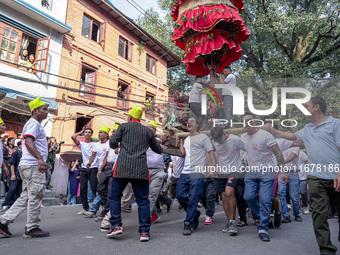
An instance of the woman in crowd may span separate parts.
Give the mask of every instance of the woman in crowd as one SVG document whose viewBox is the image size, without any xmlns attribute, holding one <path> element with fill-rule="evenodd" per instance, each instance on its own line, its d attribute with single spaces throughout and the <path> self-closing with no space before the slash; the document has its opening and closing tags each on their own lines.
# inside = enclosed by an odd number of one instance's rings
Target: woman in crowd
<svg viewBox="0 0 340 255">
<path fill-rule="evenodd" d="M 28 65 L 29 58 L 28 60 L 28 50 L 26 49 L 24 49 L 19 56 L 18 67 L 20 69 L 27 71 L 27 68 L 24 67 Z"/>
<path fill-rule="evenodd" d="M 75 160 L 71 162 L 69 169 L 69 177 L 68 190 L 67 205 L 72 205 L 76 204 L 77 193 L 79 185 L 80 173 L 80 165 L 78 161 L 79 160 Z"/>
</svg>

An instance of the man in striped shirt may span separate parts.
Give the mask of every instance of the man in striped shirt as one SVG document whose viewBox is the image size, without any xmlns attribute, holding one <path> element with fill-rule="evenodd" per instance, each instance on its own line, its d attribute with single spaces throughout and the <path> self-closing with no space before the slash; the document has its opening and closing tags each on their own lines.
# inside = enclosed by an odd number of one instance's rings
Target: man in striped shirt
<svg viewBox="0 0 340 255">
<path fill-rule="evenodd" d="M 113 171 L 111 194 L 109 198 L 111 216 L 110 220 L 111 228 L 107 234 L 109 238 L 123 233 L 121 217 L 121 201 L 122 193 L 127 184 L 131 182 L 138 206 L 139 218 L 139 225 L 140 241 L 148 241 L 150 237 L 149 232 L 151 223 L 150 212 L 150 203 L 148 198 L 149 194 L 149 173 L 147 163 L 146 152 L 149 147 L 155 152 L 159 154 L 163 153 L 163 149 L 156 140 L 154 135 L 150 129 L 140 123 L 143 113 L 140 107 L 136 106 L 129 112 L 128 123 L 121 124 L 114 135 L 110 139 L 110 148 L 117 149 L 120 142 L 120 152 L 115 164 Z M 164 141 L 163 136 L 161 141 Z"/>
</svg>

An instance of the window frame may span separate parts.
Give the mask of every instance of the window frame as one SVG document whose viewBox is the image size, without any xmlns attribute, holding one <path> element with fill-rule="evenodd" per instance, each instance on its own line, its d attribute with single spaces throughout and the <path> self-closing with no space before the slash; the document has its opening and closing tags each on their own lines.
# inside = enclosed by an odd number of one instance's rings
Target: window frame
<svg viewBox="0 0 340 255">
<path fill-rule="evenodd" d="M 15 67 L 20 70 L 31 73 L 36 73 L 42 71 L 46 71 L 48 64 L 49 56 L 48 58 L 50 43 L 51 37 L 38 38 L 34 36 L 33 36 L 25 31 L 23 31 L 6 23 L 0 21 L 0 49 L 1 49 L 4 30 L 6 28 L 13 30 L 18 33 L 18 35 L 16 51 L 14 59 L 14 62 L 11 63 L 3 62 L 2 63 Z M 21 50 L 22 41 L 23 35 L 25 35 L 31 38 L 33 38 L 37 40 L 36 46 L 36 50 L 34 54 L 35 58 L 35 62 L 37 61 L 37 57 L 38 51 L 45 50 L 46 50 L 46 57 L 42 59 L 40 58 L 40 60 L 45 60 L 45 67 L 38 70 L 31 71 L 27 68 L 29 70 L 24 70 L 18 66 L 19 58 Z M 43 40 L 48 40 L 47 47 L 38 50 L 39 46 L 39 42 Z M 0 62 L 1 64 L 1 59 Z"/>
<path fill-rule="evenodd" d="M 83 19 L 81 31 L 81 35 L 88 39 L 95 42 L 99 44 L 104 48 L 104 45 L 106 33 L 106 22 L 101 23 L 101 22 L 84 12 L 83 15 Z M 89 34 L 89 37 L 87 37 L 84 33 L 83 35 L 84 18 L 85 16 L 90 19 L 91 22 Z M 98 26 L 97 37 L 95 41 L 92 37 L 93 30 L 93 26 L 94 22 Z"/>
<path fill-rule="evenodd" d="M 118 45 L 118 55 L 123 58 L 130 62 L 132 62 L 132 59 L 133 45 L 130 41 L 121 36 L 119 36 Z M 123 40 L 124 42 L 124 55 L 123 57 L 120 53 L 120 41 Z"/>
<path fill-rule="evenodd" d="M 80 78 L 81 78 L 79 84 L 79 90 L 82 90 L 82 87 L 84 87 L 84 90 L 82 91 L 86 91 L 86 88 L 93 90 L 90 92 L 96 93 L 96 88 L 98 73 L 98 69 L 95 68 L 85 63 L 81 63 Z M 93 70 L 95 76 L 94 80 L 95 79 L 94 83 L 91 83 L 94 85 L 90 85 L 86 83 L 86 81 L 85 79 L 83 83 L 82 78 L 83 69 L 85 68 L 88 70 Z M 81 95 L 82 92 L 79 92 L 79 98 L 81 98 L 92 101 L 94 102 L 96 98 L 96 95 L 89 94 L 85 94 Z M 86 79 L 86 77 L 84 78 Z"/>
<path fill-rule="evenodd" d="M 15 54 L 14 57 L 12 64 L 5 62 L 3 63 L 11 65 L 17 65 L 14 63 L 18 63 L 20 52 L 20 48 L 22 37 L 23 32 L 11 26 L 6 24 L 7 23 L 0 22 L 0 51 L 4 49 L 7 53 L 6 60 L 3 60 L 9 62 L 11 61 L 8 61 L 8 55 L 10 44 L 10 42 L 13 40 L 7 39 L 9 40 L 8 47 L 7 49 L 2 48 L 2 40 L 3 42 L 5 28 L 11 29 L 10 38 L 12 34 L 12 31 L 15 31 L 18 35 L 18 37 L 16 43 L 16 48 L 15 53 L 14 52 L 11 52 Z"/>
<path fill-rule="evenodd" d="M 152 74 L 155 75 L 157 74 L 157 60 L 150 55 L 146 53 L 146 71 L 147 71 Z M 154 60 L 154 74 L 152 71 L 152 64 Z M 151 70 L 148 70 L 148 62 L 149 64 L 149 69 Z"/>
</svg>

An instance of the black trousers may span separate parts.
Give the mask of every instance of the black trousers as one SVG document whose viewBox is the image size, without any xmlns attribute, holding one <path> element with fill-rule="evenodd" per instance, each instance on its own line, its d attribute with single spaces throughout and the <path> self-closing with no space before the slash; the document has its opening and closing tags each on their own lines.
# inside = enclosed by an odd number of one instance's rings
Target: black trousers
<svg viewBox="0 0 340 255">
<path fill-rule="evenodd" d="M 22 180 L 20 179 L 21 180 L 10 181 L 9 184 L 9 189 L 6 195 L 5 200 L 3 204 L 3 206 L 11 206 L 15 202 L 17 198 L 19 198 L 22 191 Z"/>
<path fill-rule="evenodd" d="M 104 208 L 100 216 L 104 217 L 109 210 L 108 196 L 110 195 L 110 185 L 112 177 L 113 169 L 113 165 L 107 165 L 104 169 L 99 178 L 98 182 L 97 191 L 100 196 L 102 199 L 102 203 L 104 204 Z"/>
<path fill-rule="evenodd" d="M 98 182 L 97 176 L 98 168 L 81 168 L 80 173 L 80 192 L 83 208 L 83 209 L 87 211 L 89 210 L 89 206 L 87 197 L 88 185 L 88 181 L 90 181 L 90 183 L 91 189 L 94 194 L 96 194 Z"/>
<path fill-rule="evenodd" d="M 214 214 L 215 210 L 215 206 L 217 189 L 217 180 L 214 178 L 208 178 L 204 180 L 204 186 L 203 191 L 201 195 L 200 200 L 206 210 L 206 215 L 210 217 L 212 217 Z"/>
</svg>

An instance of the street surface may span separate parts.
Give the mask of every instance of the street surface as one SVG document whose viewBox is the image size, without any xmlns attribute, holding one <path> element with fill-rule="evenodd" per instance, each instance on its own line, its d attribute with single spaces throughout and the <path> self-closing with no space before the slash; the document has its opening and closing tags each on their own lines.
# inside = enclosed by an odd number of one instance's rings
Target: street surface
<svg viewBox="0 0 340 255">
<path fill-rule="evenodd" d="M 159 221 L 152 225 L 150 242 L 144 243 L 139 242 L 137 211 L 137 206 L 133 207 L 132 213 L 122 213 L 124 233 L 113 239 L 108 239 L 105 232 L 100 232 L 100 223 L 95 222 L 93 218 L 86 218 L 75 214 L 81 210 L 81 205 L 69 206 L 52 206 L 42 208 L 41 219 L 42 219 L 41 228 L 50 232 L 50 237 L 37 239 L 27 239 L 21 238 L 25 228 L 26 210 L 15 222 L 9 226 L 13 236 L 12 238 L 0 238 L 0 248 L 1 254 L 16 255 L 16 254 L 37 255 L 43 254 L 48 255 L 82 254 L 105 255 L 112 254 L 116 255 L 121 254 L 170 254 L 177 255 L 184 254 L 188 255 L 195 254 L 249 254 L 254 255 L 259 254 L 263 255 L 272 254 L 299 254 L 318 255 L 319 251 L 313 232 L 311 215 L 302 215 L 304 222 L 300 223 L 293 221 L 287 224 L 282 224 L 281 228 L 270 230 L 271 241 L 267 243 L 261 242 L 258 236 L 252 219 L 248 220 L 249 226 L 240 228 L 237 236 L 231 236 L 222 232 L 226 219 L 221 205 L 218 205 L 213 224 L 208 226 L 203 225 L 204 217 L 200 217 L 200 227 L 190 236 L 182 236 L 184 214 L 177 211 L 178 204 L 174 204 L 169 214 L 164 211 Z M 338 224 L 336 219 L 330 219 L 329 223 L 332 231 L 332 242 L 340 250 L 340 244 L 337 239 L 338 235 Z M 205 215 L 204 209 L 200 208 L 202 215 Z"/>
</svg>

